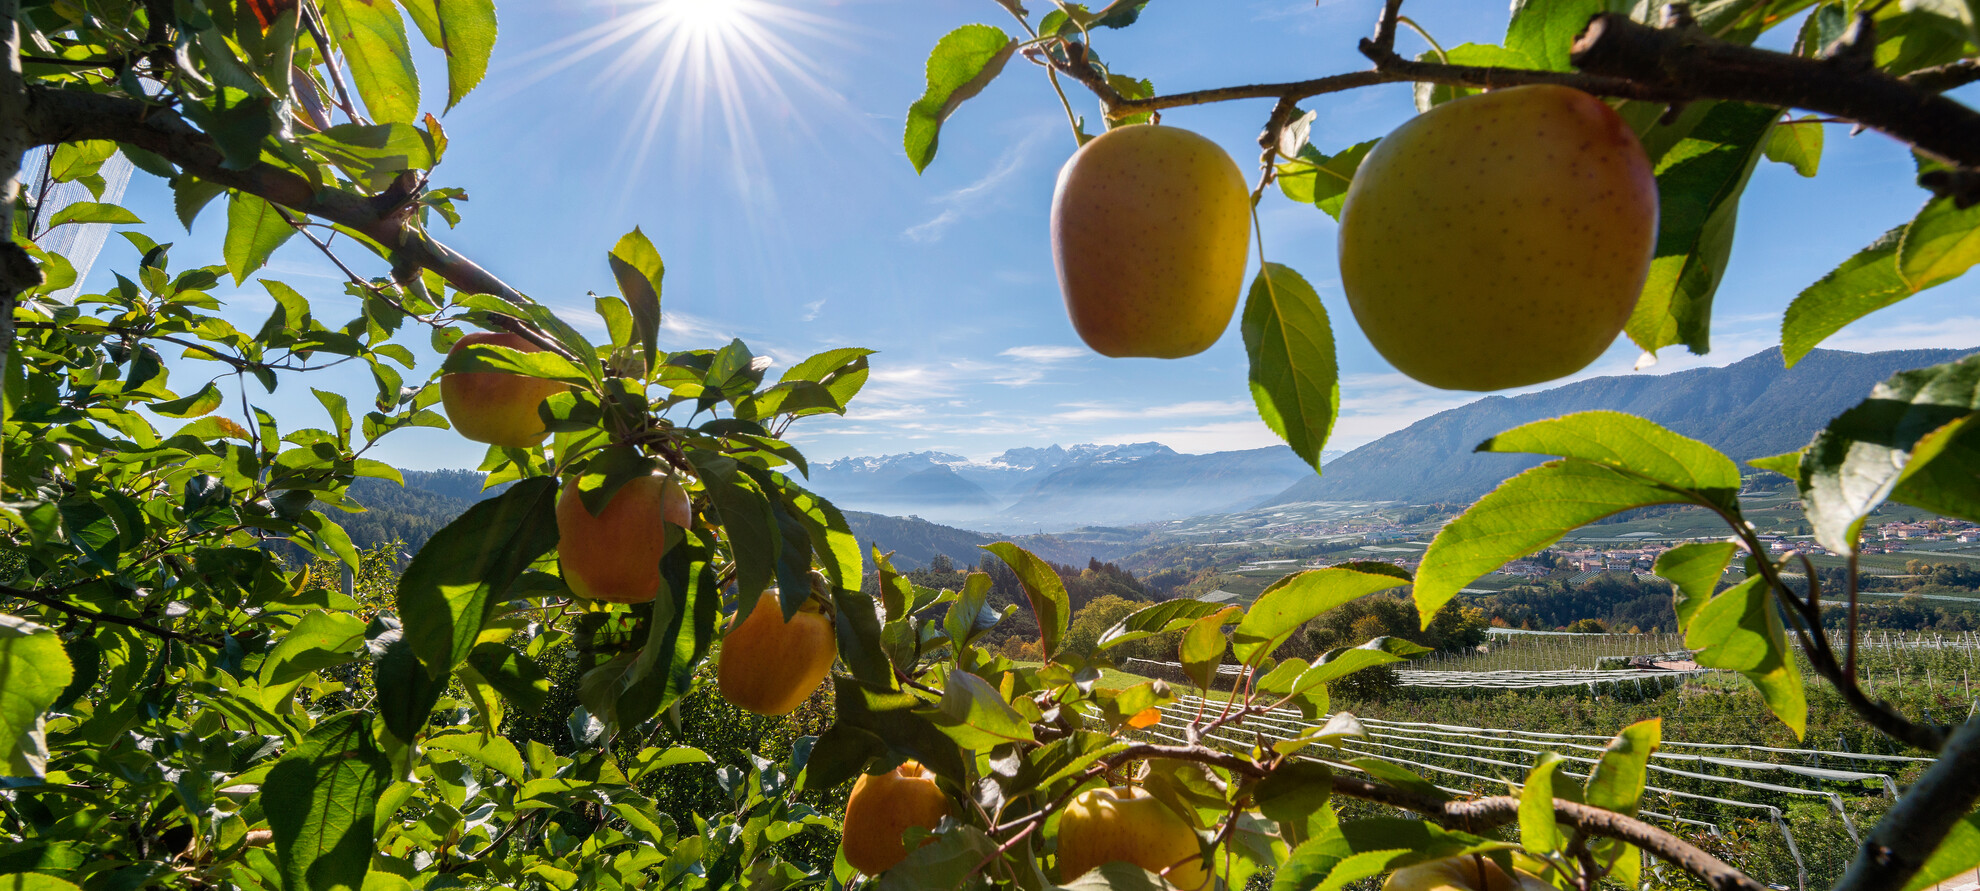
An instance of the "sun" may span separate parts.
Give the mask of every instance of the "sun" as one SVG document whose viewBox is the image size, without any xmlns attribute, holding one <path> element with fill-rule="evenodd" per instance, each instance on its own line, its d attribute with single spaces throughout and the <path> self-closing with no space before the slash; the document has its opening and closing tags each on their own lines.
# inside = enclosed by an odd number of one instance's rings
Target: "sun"
<svg viewBox="0 0 1980 891">
<path fill-rule="evenodd" d="M 754 122 L 772 119 L 803 130 L 808 109 L 821 105 L 840 106 L 845 101 L 822 81 L 824 70 L 803 46 L 843 41 L 844 24 L 798 6 L 804 0 L 637 0 L 608 4 L 613 13 L 605 21 L 526 53 L 516 61 L 531 67 L 518 89 L 568 71 L 593 71 L 594 85 L 618 101 L 628 102 L 627 149 L 634 173 L 645 164 L 662 130 L 674 136 L 685 160 L 728 159 L 742 179 L 764 168 Z"/>
</svg>

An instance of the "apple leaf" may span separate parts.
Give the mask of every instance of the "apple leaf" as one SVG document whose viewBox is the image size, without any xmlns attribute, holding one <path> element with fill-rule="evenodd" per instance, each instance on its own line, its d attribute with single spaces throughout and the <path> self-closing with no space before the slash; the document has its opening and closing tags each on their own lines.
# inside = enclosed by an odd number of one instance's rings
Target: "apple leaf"
<svg viewBox="0 0 1980 891">
<path fill-rule="evenodd" d="M 1823 147 L 1823 126 L 1816 115 L 1807 115 L 1795 121 L 1785 122 L 1775 127 L 1766 144 L 1765 157 L 1769 160 L 1789 165 L 1801 176 L 1811 178 L 1817 175 Z"/>
<path fill-rule="evenodd" d="M 1048 661 L 1056 654 L 1069 626 L 1071 610 L 1069 597 L 1062 581 L 1050 565 L 1030 552 L 1011 542 L 999 542 L 980 546 L 998 557 L 1014 571 L 1032 607 L 1040 631 L 1043 654 Z"/>
<path fill-rule="evenodd" d="M 944 36 L 932 51 L 926 66 L 927 86 L 923 96 L 909 107 L 904 142 L 906 153 L 918 173 L 923 171 L 936 154 L 941 126 L 960 104 L 975 95 L 996 78 L 1018 46 L 1018 42 L 993 25 L 973 24 L 961 27 Z"/>
<path fill-rule="evenodd" d="M 1714 103 L 1690 132 L 1655 161 L 1659 198 L 1659 233 L 1648 278 L 1625 330 L 1644 351 L 1654 353 L 1667 345 L 1682 344 L 1695 354 L 1709 353 L 1709 330 L 1712 302 L 1730 257 L 1739 201 L 1779 112 L 1774 108 L 1731 102 Z"/>
<path fill-rule="evenodd" d="M 1807 514 L 1818 542 L 1837 553 L 1853 551 L 1863 520 L 1887 498 L 1966 520 L 1980 518 L 1980 424 L 1980 355 L 1950 363 L 1902 372 L 1877 385 L 1866 400 L 1833 419 L 1801 456 L 1798 478 Z"/>
<path fill-rule="evenodd" d="M 1678 545 L 1658 556 L 1653 567 L 1655 574 L 1671 582 L 1674 587 L 1674 608 L 1680 629 L 1687 627 L 1692 617 L 1711 597 L 1738 549 L 1732 542 L 1692 542 Z"/>
<path fill-rule="evenodd" d="M 1241 329 L 1250 363 L 1250 389 L 1260 418 L 1318 473 L 1323 450 L 1339 411 L 1340 390 L 1333 335 L 1325 308 L 1309 283 L 1291 268 L 1266 262 L 1251 287 L 1242 315 Z"/>
<path fill-rule="evenodd" d="M 1807 708 L 1804 688 L 1793 651 L 1789 649 L 1780 615 L 1763 577 L 1756 575 L 1716 595 L 1695 612 L 1686 631 L 1686 646 L 1696 651 L 1696 660 L 1700 666 L 1738 671 L 1754 683 L 1771 711 L 1800 738 L 1806 731 Z"/>
<path fill-rule="evenodd" d="M 1278 580 L 1264 590 L 1246 611 L 1233 635 L 1235 656 L 1244 664 L 1257 665 L 1302 625 L 1328 611 L 1367 594 L 1408 584 L 1411 580 L 1407 572 L 1391 564 L 1354 562 L 1292 574 Z"/>
</svg>

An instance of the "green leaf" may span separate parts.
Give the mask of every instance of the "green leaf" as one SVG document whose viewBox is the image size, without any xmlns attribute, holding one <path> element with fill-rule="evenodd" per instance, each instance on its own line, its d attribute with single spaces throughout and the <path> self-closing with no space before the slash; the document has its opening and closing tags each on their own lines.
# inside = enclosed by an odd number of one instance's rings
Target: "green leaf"
<svg viewBox="0 0 1980 891">
<path fill-rule="evenodd" d="M 1306 891 L 1319 888 L 1332 891 L 1404 866 L 1450 857 L 1515 849 L 1514 845 L 1443 828 L 1424 820 L 1386 817 L 1339 823 L 1323 834 L 1298 846 L 1275 876 L 1272 891 Z M 1368 763 L 1390 767 L 1386 762 L 1372 761 Z"/>
<path fill-rule="evenodd" d="M 1340 392 L 1333 337 L 1327 314 L 1316 292 L 1296 271 L 1278 264 L 1265 263 L 1249 291 L 1242 316 L 1241 328 L 1249 363 L 1250 389 L 1261 420 L 1319 473 L 1322 452 L 1339 410 Z"/>
<path fill-rule="evenodd" d="M 1980 461 L 1980 354 L 1959 361 L 1899 373 L 1874 387 L 1868 399 L 1838 416 L 1816 436 L 1802 457 L 1798 477 L 1806 511 L 1818 542 L 1838 554 L 1853 551 L 1864 519 L 1887 497 L 1967 520 L 1980 516 L 1980 486 L 1973 471 Z"/>
<path fill-rule="evenodd" d="M 493 0 L 400 0 L 427 42 L 447 54 L 449 93 L 447 106 L 449 110 L 465 97 L 484 77 L 497 37 L 497 17 Z"/>
<path fill-rule="evenodd" d="M 1234 633 L 1234 652 L 1240 663 L 1256 666 L 1303 624 L 1330 610 L 1367 594 L 1408 584 L 1412 580 L 1407 572 L 1391 564 L 1379 563 L 1344 563 L 1336 566 L 1292 574 L 1278 580 L 1264 590 L 1247 610 Z"/>
<path fill-rule="evenodd" d="M 1635 416 L 1609 411 L 1590 411 L 1527 424 L 1490 438 L 1477 450 L 1562 455 L 1565 460 L 1549 462 L 1507 480 L 1440 531 L 1425 554 L 1413 593 L 1424 623 L 1465 585 L 1510 561 L 1542 549 L 1572 529 L 1620 511 L 1653 504 L 1692 503 L 1737 516 L 1738 466 L 1717 450 Z"/>
<path fill-rule="evenodd" d="M 374 622 L 373 636 L 366 644 L 373 656 L 372 676 L 377 688 L 377 712 L 388 733 L 404 744 L 411 745 L 417 741 L 441 695 L 447 690 L 453 674 L 443 668 L 436 671 L 431 663 L 424 663 L 416 654 L 402 627 L 389 616 L 382 616 Z"/>
<path fill-rule="evenodd" d="M 1009 541 L 979 546 L 998 557 L 1014 571 L 1031 605 L 1038 624 L 1044 657 L 1049 661 L 1058 651 L 1069 625 L 1071 609 L 1069 597 L 1059 576 L 1047 563 L 1030 552 Z"/>
<path fill-rule="evenodd" d="M 943 889 L 962 888 L 979 865 L 996 856 L 999 849 L 998 843 L 977 827 L 963 824 L 932 838 L 929 844 L 917 846 L 899 863 L 885 871 L 873 885 L 876 891 L 923 891 L 927 889 Z"/>
<path fill-rule="evenodd" d="M 295 234 L 295 228 L 289 224 L 275 206 L 259 197 L 245 192 L 232 192 L 228 198 L 228 224 L 223 250 L 228 269 L 239 286 L 251 274 L 264 266 L 272 253 Z"/>
<path fill-rule="evenodd" d="M 1659 233 L 1647 282 L 1625 330 L 1642 349 L 1653 353 L 1667 345 L 1682 344 L 1696 354 L 1708 353 L 1712 301 L 1731 253 L 1739 201 L 1779 111 L 1772 108 L 1733 102 L 1714 103 L 1691 132 L 1662 155 L 1656 166 L 1660 207 Z"/>
<path fill-rule="evenodd" d="M 1215 614 L 1203 617 L 1190 624 L 1182 639 L 1179 650 L 1179 659 L 1185 672 L 1199 688 L 1208 689 L 1229 647 L 1229 641 L 1223 627 L 1236 620 L 1242 609 L 1231 605 Z"/>
<path fill-rule="evenodd" d="M 1704 443 L 1680 435 L 1641 417 L 1613 411 L 1588 411 L 1530 423 L 1496 435 L 1477 446 L 1478 452 L 1512 452 L 1550 455 L 1592 462 L 1629 473 L 1676 491 L 1691 493 L 1702 503 L 1737 512 L 1741 478 L 1737 465 L 1721 452 Z"/>
<path fill-rule="evenodd" d="M 1569 57 L 1572 44 L 1594 15 L 1611 10 L 1613 4 L 1604 0 L 1514 0 L 1505 41 L 1506 49 L 1529 60 L 1533 67 L 1555 71 L 1573 71 Z M 1627 5 L 1620 11 L 1629 11 Z"/>
<path fill-rule="evenodd" d="M 1955 823 L 1919 871 L 1913 875 L 1904 887 L 1904 891 L 1923 891 L 1973 870 L 1980 862 L 1980 814 L 1971 814 Z"/>
<path fill-rule="evenodd" d="M 957 783 L 969 783 L 964 758 L 957 744 L 922 714 L 923 702 L 908 692 L 885 692 L 868 687 L 849 677 L 834 675 L 836 724 L 871 735 L 887 750 L 916 760 L 939 776 Z"/>
<path fill-rule="evenodd" d="M 1338 823 L 1328 805 L 1331 791 L 1332 771 L 1327 766 L 1313 761 L 1294 760 L 1281 764 L 1253 788 L 1253 800 L 1265 817 L 1278 823 L 1287 843 L 1296 846 L 1325 832 Z"/>
<path fill-rule="evenodd" d="M 566 358 L 547 350 L 524 352 L 504 346 L 485 344 L 472 344 L 449 352 L 442 363 L 441 370 L 448 373 L 465 372 L 489 372 L 515 374 L 581 386 L 589 385 L 593 380 L 586 371 Z"/>
<path fill-rule="evenodd" d="M 1330 157 L 1322 154 L 1310 145 L 1302 147 L 1297 160 L 1278 165 L 1277 180 L 1284 195 L 1295 202 L 1312 204 L 1338 220 L 1344 203 L 1348 187 L 1361 162 L 1376 144 L 1378 140 L 1370 140 L 1350 147 Z"/>
<path fill-rule="evenodd" d="M 822 408 L 780 409 L 798 416 L 804 416 L 832 411 L 843 415 L 845 408 L 862 388 L 869 375 L 869 364 L 867 358 L 875 351 L 862 348 L 838 348 L 813 355 L 787 370 L 780 378 L 780 383 L 812 382 L 824 387 L 836 404 L 836 408 Z"/>
<path fill-rule="evenodd" d="M 188 232 L 201 210 L 215 198 L 226 192 L 224 187 L 187 175 L 171 177 L 170 184 L 174 194 L 174 207 L 177 215 Z"/>
<path fill-rule="evenodd" d="M 17 777 L 42 777 L 47 753 L 40 729 L 43 715 L 72 680 L 73 667 L 57 632 L 13 616 L 0 615 L 0 753 L 5 753 L 5 774 Z"/>
<path fill-rule="evenodd" d="M 55 212 L 43 231 L 51 230 L 62 225 L 73 223 L 127 224 L 140 224 L 144 222 L 128 209 L 119 205 L 94 202 L 75 202 Z"/>
<path fill-rule="evenodd" d="M 1774 128 L 1766 144 L 1765 157 L 1769 160 L 1790 165 L 1800 176 L 1813 178 L 1817 175 L 1823 147 L 1823 127 L 1818 116 L 1806 115 L 1797 121 L 1782 123 Z"/>
<path fill-rule="evenodd" d="M 391 781 L 389 760 L 375 741 L 367 718 L 363 712 L 347 712 L 320 723 L 309 732 L 300 746 L 282 758 L 268 775 L 259 797 L 272 831 L 283 890 L 288 891 L 358 891 L 363 885 L 374 850 L 373 824 L 380 797 Z"/>
<path fill-rule="evenodd" d="M 721 520 L 734 554 L 739 615 L 748 616 L 753 610 L 756 599 L 772 582 L 781 545 L 777 511 L 773 509 L 769 498 L 753 478 L 741 471 L 735 460 L 720 455 L 697 450 L 688 453 Z"/>
<path fill-rule="evenodd" d="M 556 545 L 557 535 L 555 520 L 556 480 L 551 477 L 533 477 L 518 482 L 498 496 L 480 502 L 438 532 L 415 555 L 400 581 L 397 598 L 398 610 L 415 653 L 433 677 L 441 677 L 469 655 L 493 607 L 528 566 Z"/>
<path fill-rule="evenodd" d="M 527 779 L 527 768 L 520 753 L 511 741 L 499 735 L 460 732 L 437 735 L 427 739 L 424 744 L 427 748 L 452 752 L 470 757 L 519 786 Z M 670 755 L 682 749 L 668 749 L 665 754 Z M 683 747 L 688 752 L 699 754 L 699 750 Z M 688 763 L 685 759 L 674 763 Z M 703 753 L 701 761 L 708 757 Z"/>
<path fill-rule="evenodd" d="M 1696 661 L 1701 666 L 1739 671 L 1755 684 L 1772 712 L 1800 738 L 1806 731 L 1807 708 L 1804 688 L 1793 651 L 1789 649 L 1782 621 L 1763 577 L 1756 575 L 1716 595 L 1695 613 L 1686 633 L 1686 646 L 1696 651 Z"/>
<path fill-rule="evenodd" d="M 1680 629 L 1687 628 L 1692 617 L 1712 596 L 1738 550 L 1738 546 L 1730 542 L 1694 542 L 1677 545 L 1658 556 L 1653 567 L 1656 574 L 1672 583 L 1675 589 L 1674 608 Z"/>
<path fill-rule="evenodd" d="M 1749 459 L 1746 463 L 1756 468 L 1773 472 L 1798 481 L 1800 476 L 1800 462 L 1804 450 L 1797 450 L 1778 455 Z"/>
<path fill-rule="evenodd" d="M 149 410 L 168 417 L 181 418 L 193 418 L 203 416 L 216 410 L 224 403 L 224 394 L 215 382 L 209 382 L 201 391 L 179 399 L 153 403 L 146 406 Z"/>
<path fill-rule="evenodd" d="M 1782 351 L 1785 362 L 1790 368 L 1827 338 L 1857 319 L 1911 296 L 1915 292 L 1898 272 L 1897 253 L 1908 225 L 1891 230 L 1800 293 L 1787 309 L 1782 323 Z"/>
<path fill-rule="evenodd" d="M 413 123 L 418 117 L 420 101 L 419 84 L 403 22 L 398 9 L 390 0 L 325 0 L 322 6 L 333 41 L 343 53 L 352 80 L 371 118 L 380 122 Z"/>
<path fill-rule="evenodd" d="M 533 715 L 540 711 L 550 692 L 549 680 L 540 665 L 526 654 L 515 650 L 500 642 L 489 641 L 478 644 L 470 653 L 467 662 L 501 696 L 525 715 Z"/>
<path fill-rule="evenodd" d="M 716 636 L 721 596 L 708 548 L 689 531 L 682 542 L 670 548 L 662 558 L 663 600 L 657 602 L 647 642 L 627 673 L 612 712 L 619 727 L 633 726 L 672 706 L 692 687 L 694 667 L 702 661 Z"/>
<path fill-rule="evenodd" d="M 1583 461 L 1557 460 L 1540 465 L 1503 482 L 1440 531 L 1423 557 L 1413 594 L 1419 615 L 1426 627 L 1431 617 L 1462 588 L 1510 561 L 1546 548 L 1567 532 L 1606 516 L 1646 505 L 1692 502 L 1692 498 L 1603 465 Z"/>
<path fill-rule="evenodd" d="M 1096 649 L 1103 651 L 1114 646 L 1156 635 L 1181 630 L 1196 620 L 1221 610 L 1223 605 L 1186 598 L 1178 598 L 1137 610 L 1112 626 L 1099 637 Z"/>
<path fill-rule="evenodd" d="M 1653 718 L 1633 723 L 1611 740 L 1584 785 L 1583 803 L 1628 816 L 1635 815 L 1645 788 L 1648 760 L 1661 743 L 1661 718 Z"/>
<path fill-rule="evenodd" d="M 1958 209 L 1950 199 L 1940 198 L 1929 202 L 1905 229 L 1899 244 L 1897 258 L 1898 274 L 1913 293 L 1950 281 L 1961 276 L 1980 259 L 1980 206 Z"/>
<path fill-rule="evenodd" d="M 1558 769 L 1565 761 L 1555 752 L 1543 752 L 1529 772 L 1520 792 L 1519 823 L 1521 843 L 1525 850 L 1535 855 L 1545 857 L 1563 849 L 1566 841 L 1559 829 L 1556 819 L 1554 783 Z"/>
<path fill-rule="evenodd" d="M 1441 56 L 1434 51 L 1425 51 L 1417 56 L 1418 62 L 1436 62 L 1477 67 L 1493 67 L 1519 69 L 1531 69 L 1537 66 L 1525 53 L 1499 46 L 1465 43 L 1451 48 Z M 1415 104 L 1419 112 L 1425 112 L 1436 106 L 1456 99 L 1479 94 L 1484 89 L 1465 85 L 1422 82 L 1414 85 Z M 1338 215 L 1338 205 L 1334 213 Z"/>
<path fill-rule="evenodd" d="M 940 127 L 961 103 L 974 96 L 999 74 L 1019 43 L 994 26 L 973 24 L 961 27 L 944 36 L 932 51 L 926 66 L 927 85 L 923 96 L 909 108 L 904 143 L 906 153 L 919 174 L 936 155 Z"/>
<path fill-rule="evenodd" d="M 661 322 L 661 298 L 664 263 L 658 251 L 638 227 L 622 237 L 609 254 L 608 260 L 623 295 L 631 310 L 636 344 L 641 350 L 648 368 L 655 368 L 656 344 Z"/>
<path fill-rule="evenodd" d="M 1018 741 L 1035 741 L 1031 725 L 1008 704 L 997 689 L 981 678 L 967 671 L 956 669 L 946 674 L 937 725 L 963 748 L 984 752 L 998 745 Z"/>
</svg>

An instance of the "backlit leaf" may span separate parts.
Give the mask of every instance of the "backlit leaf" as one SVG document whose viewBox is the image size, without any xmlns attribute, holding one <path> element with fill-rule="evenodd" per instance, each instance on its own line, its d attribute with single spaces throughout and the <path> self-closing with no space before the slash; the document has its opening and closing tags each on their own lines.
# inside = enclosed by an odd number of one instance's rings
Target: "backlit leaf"
<svg viewBox="0 0 1980 891">
<path fill-rule="evenodd" d="M 0 615 L 0 753 L 5 753 L 5 774 L 18 777 L 42 777 L 46 754 L 40 731 L 40 719 L 71 681 L 74 668 L 56 631 L 12 616 Z"/>
<path fill-rule="evenodd" d="M 1298 273 L 1280 264 L 1266 263 L 1251 287 L 1242 315 L 1241 329 L 1249 361 L 1250 389 L 1260 418 L 1318 473 L 1323 450 L 1339 410 L 1340 392 L 1333 337 L 1329 320 L 1316 292 Z"/>
<path fill-rule="evenodd" d="M 267 777 L 259 799 L 266 810 L 285 891 L 358 891 L 362 886 L 374 852 L 373 822 L 382 792 L 391 781 L 389 760 L 374 740 L 366 714 L 353 711 L 331 718 L 311 729 L 299 747 L 283 757 Z"/>
<path fill-rule="evenodd" d="M 1267 587 L 1246 611 L 1233 635 L 1235 656 L 1244 664 L 1257 665 L 1302 625 L 1328 611 L 1367 594 L 1408 584 L 1412 580 L 1407 572 L 1391 564 L 1379 563 L 1347 563 L 1322 569 L 1304 571 L 1284 577 Z"/>
<path fill-rule="evenodd" d="M 1048 661 L 1057 653 L 1069 625 L 1071 609 L 1069 597 L 1059 576 L 1047 563 L 1030 552 L 1009 541 L 979 546 L 996 555 L 1015 572 L 1033 609 L 1040 631 L 1043 654 Z"/>
<path fill-rule="evenodd" d="M 1695 613 L 1686 633 L 1686 646 L 1694 650 L 1700 666 L 1738 671 L 1754 683 L 1772 712 L 1799 737 L 1805 734 L 1807 710 L 1804 688 L 1793 651 L 1789 649 L 1780 615 L 1763 577 L 1756 575 L 1716 595 Z"/>
<path fill-rule="evenodd" d="M 419 84 L 402 18 L 396 5 L 390 0 L 325 0 L 322 7 L 334 44 L 343 52 L 351 79 L 371 118 L 379 122 L 414 123 L 418 117 L 420 101 Z"/>
<path fill-rule="evenodd" d="M 468 656 L 496 601 L 505 594 L 523 570 L 557 544 L 554 508 L 557 490 L 556 479 L 547 476 L 524 479 L 497 496 L 478 503 L 434 535 L 414 557 L 399 582 L 397 606 L 414 652 L 431 675 L 439 678 Z"/>
<path fill-rule="evenodd" d="M 974 96 L 999 74 L 1017 47 L 1017 42 L 996 27 L 980 24 L 962 26 L 944 36 L 932 51 L 926 66 L 927 86 L 923 96 L 909 108 L 904 143 L 906 153 L 919 174 L 936 155 L 940 126 L 961 103 Z"/>
</svg>

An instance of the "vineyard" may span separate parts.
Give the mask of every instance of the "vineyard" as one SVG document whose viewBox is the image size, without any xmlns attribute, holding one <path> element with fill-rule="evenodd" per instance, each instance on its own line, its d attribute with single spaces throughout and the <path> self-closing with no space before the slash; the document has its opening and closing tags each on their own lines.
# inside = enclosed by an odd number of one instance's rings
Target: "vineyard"
<svg viewBox="0 0 1980 891">
<path fill-rule="evenodd" d="M 1697 668 L 1676 634 L 1497 634 L 1477 651 L 1425 654 L 1393 672 L 1393 685 L 1363 702 L 1336 697 L 1337 713 L 1351 713 L 1358 732 L 1300 752 L 1349 773 L 1400 766 L 1453 795 L 1499 794 L 1518 783 L 1545 752 L 1563 757 L 1567 774 L 1583 778 L 1615 730 L 1638 717 L 1665 716 L 1664 743 L 1652 759 L 1644 815 L 1780 888 L 1822 888 L 1833 882 L 1867 828 L 1932 759 L 1905 754 L 1875 738 L 1836 730 L 1840 707 L 1817 699 L 1808 740 L 1795 743 L 1734 674 Z M 1973 681 L 1980 676 L 1980 634 L 1866 632 L 1857 657 L 1869 690 L 1947 722 L 1965 719 L 1974 705 Z M 1241 753 L 1302 737 L 1312 743 L 1334 714 L 1308 719 L 1295 710 L 1280 707 L 1225 725 L 1203 739 Z M 1189 722 L 1221 714 L 1225 698 L 1215 695 L 1184 695 L 1144 731 L 1152 741 L 1182 743 Z M 1133 669 L 1163 676 L 1180 666 L 1134 659 Z M 1243 667 L 1226 664 L 1219 675 L 1235 679 Z M 1664 880 L 1689 888 L 1683 876 L 1670 874 Z M 1645 876 L 1662 875 L 1653 862 Z"/>
</svg>

